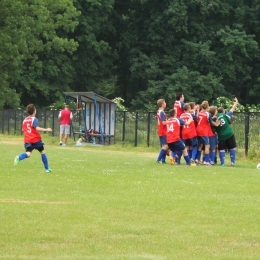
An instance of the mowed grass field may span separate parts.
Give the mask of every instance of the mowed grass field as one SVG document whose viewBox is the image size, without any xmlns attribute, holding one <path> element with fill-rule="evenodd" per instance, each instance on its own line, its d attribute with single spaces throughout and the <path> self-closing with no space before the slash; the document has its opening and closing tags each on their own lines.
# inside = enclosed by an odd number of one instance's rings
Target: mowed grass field
<svg viewBox="0 0 260 260">
<path fill-rule="evenodd" d="M 256 170 L 256 164 L 245 159 L 237 162 L 237 167 L 204 166 L 190 167 L 183 165 L 176 166 L 156 164 L 157 151 L 146 148 L 123 148 L 119 146 L 93 146 L 75 147 L 73 142 L 69 139 L 69 145 L 63 148 L 58 145 L 58 140 L 44 135 L 45 149 L 53 173 L 45 173 L 39 153 L 34 151 L 31 158 L 20 162 L 17 166 L 12 165 L 14 157 L 23 151 L 23 137 L 12 137 L 0 135 L 0 144 L 0 259 L 152 259 L 260 259 L 260 170 Z"/>
</svg>

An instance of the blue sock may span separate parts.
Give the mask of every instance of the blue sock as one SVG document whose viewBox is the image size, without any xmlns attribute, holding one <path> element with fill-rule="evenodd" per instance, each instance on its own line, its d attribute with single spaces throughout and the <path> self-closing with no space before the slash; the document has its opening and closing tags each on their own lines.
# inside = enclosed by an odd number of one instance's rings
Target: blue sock
<svg viewBox="0 0 260 260">
<path fill-rule="evenodd" d="M 177 163 L 180 164 L 181 159 L 182 155 L 182 151 L 178 151 L 177 153 L 178 157 L 177 159 Z"/>
<path fill-rule="evenodd" d="M 220 161 L 221 165 L 224 165 L 225 163 L 225 150 L 221 150 L 219 151 Z"/>
<path fill-rule="evenodd" d="M 172 151 L 171 157 L 172 156 L 175 160 L 176 155 L 176 151 Z"/>
<path fill-rule="evenodd" d="M 194 161 L 196 158 L 196 156 L 198 151 L 197 146 L 194 146 L 192 152 L 192 156 L 189 158 L 192 158 Z"/>
<path fill-rule="evenodd" d="M 188 150 L 188 154 L 191 159 L 192 157 L 192 151 L 194 150 Z"/>
<path fill-rule="evenodd" d="M 29 157 L 28 156 L 26 153 L 23 153 L 19 155 L 19 159 L 20 161 Z"/>
<path fill-rule="evenodd" d="M 236 150 L 234 149 L 230 149 L 230 153 L 231 163 L 234 163 L 235 165 L 236 154 Z"/>
<path fill-rule="evenodd" d="M 163 152 L 162 158 L 162 162 L 165 162 L 166 156 L 166 150 L 162 149 L 164 153 Z"/>
<path fill-rule="evenodd" d="M 209 154 L 205 154 L 205 159 L 204 160 L 205 162 L 209 162 Z"/>
<path fill-rule="evenodd" d="M 201 156 L 201 151 L 198 150 L 197 153 L 197 155 L 196 160 L 197 158 L 200 162 Z"/>
<path fill-rule="evenodd" d="M 162 157 L 162 150 L 164 149 L 161 149 L 158 156 L 157 161 L 161 161 Z"/>
<path fill-rule="evenodd" d="M 215 162 L 215 155 L 216 155 L 215 151 L 212 151 L 211 154 L 211 162 Z"/>
<path fill-rule="evenodd" d="M 48 160 L 46 154 L 41 154 L 42 161 L 44 165 L 45 169 L 49 169 L 48 164 Z"/>
<path fill-rule="evenodd" d="M 190 165 L 190 159 L 188 155 L 186 156 L 184 156 L 185 162 L 186 160 L 187 165 Z"/>
</svg>

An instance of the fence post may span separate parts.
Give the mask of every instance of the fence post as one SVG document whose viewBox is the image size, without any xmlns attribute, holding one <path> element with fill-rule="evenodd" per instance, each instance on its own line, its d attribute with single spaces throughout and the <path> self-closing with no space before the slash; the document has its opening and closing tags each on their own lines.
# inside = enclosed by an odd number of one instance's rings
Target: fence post
<svg viewBox="0 0 260 260">
<path fill-rule="evenodd" d="M 246 112 L 245 119 L 245 153 L 246 157 L 248 155 L 249 143 L 249 130 L 250 126 L 249 128 L 250 121 L 249 118 L 250 120 L 250 113 L 248 112 Z"/>
<path fill-rule="evenodd" d="M 9 136 L 10 132 L 10 109 L 8 109 L 8 113 L 7 118 L 8 122 L 7 120 L 8 123 L 7 124 L 7 131 Z"/>
<path fill-rule="evenodd" d="M 125 137 L 126 123 L 126 111 L 123 111 L 123 120 L 122 135 L 122 143 L 126 142 L 125 141 Z"/>
<path fill-rule="evenodd" d="M 150 145 L 150 112 L 148 112 L 148 119 L 147 134 L 147 147 L 151 146 Z"/>
<path fill-rule="evenodd" d="M 21 114 L 20 119 L 21 117 L 20 126 L 20 134 L 23 135 L 22 127 L 23 121 L 23 112 L 21 109 L 20 114 Z"/>
<path fill-rule="evenodd" d="M 138 112 L 136 112 L 135 128 L 135 147 L 137 147 L 138 141 L 137 143 L 138 133 Z"/>
<path fill-rule="evenodd" d="M 2 111 L 2 134 L 4 134 L 4 108 Z"/>
<path fill-rule="evenodd" d="M 55 131 L 55 122 L 54 118 L 55 114 L 55 110 L 53 110 L 52 121 L 52 131 L 53 129 L 52 134 L 53 138 L 54 137 Z"/>
</svg>

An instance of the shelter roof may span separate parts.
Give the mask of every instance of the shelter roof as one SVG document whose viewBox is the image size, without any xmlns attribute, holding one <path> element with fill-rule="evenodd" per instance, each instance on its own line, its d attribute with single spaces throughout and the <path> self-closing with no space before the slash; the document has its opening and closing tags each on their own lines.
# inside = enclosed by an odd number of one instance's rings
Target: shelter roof
<svg viewBox="0 0 260 260">
<path fill-rule="evenodd" d="M 95 100 L 100 103 L 111 103 L 116 104 L 116 102 L 115 102 L 97 94 L 93 92 L 63 92 L 66 96 L 70 97 L 74 97 L 72 98 L 77 99 L 78 96 L 80 96 L 82 101 L 86 103 L 94 103 L 95 101 Z"/>
</svg>

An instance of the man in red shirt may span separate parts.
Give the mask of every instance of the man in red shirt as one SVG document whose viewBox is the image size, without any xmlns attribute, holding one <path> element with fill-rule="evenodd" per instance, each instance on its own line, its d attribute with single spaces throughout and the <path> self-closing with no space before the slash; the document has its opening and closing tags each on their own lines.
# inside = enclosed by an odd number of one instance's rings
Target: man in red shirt
<svg viewBox="0 0 260 260">
<path fill-rule="evenodd" d="M 66 144 L 68 137 L 70 133 L 70 123 L 73 118 L 73 114 L 72 113 L 69 109 L 69 105 L 65 105 L 65 109 L 60 111 L 58 118 L 60 119 L 60 145 L 62 146 L 66 146 Z M 63 137 L 64 134 L 64 139 Z M 63 143 L 62 141 L 63 139 Z"/>
<path fill-rule="evenodd" d="M 191 165 L 190 162 L 190 158 L 189 158 L 187 150 L 184 143 L 183 142 L 180 137 L 180 133 L 181 125 L 185 125 L 186 126 L 190 124 L 193 120 L 192 116 L 186 121 L 183 120 L 175 117 L 176 111 L 175 109 L 171 109 L 169 112 L 170 116 L 166 123 L 167 130 L 166 131 L 166 138 L 169 149 L 174 153 L 180 151 L 182 151 L 185 160 L 187 164 L 187 165 Z M 196 165 L 192 165 L 193 166 L 197 165 L 195 164 Z"/>
<path fill-rule="evenodd" d="M 24 133 L 24 141 L 26 153 L 21 153 L 20 155 L 15 157 L 14 161 L 14 165 L 16 165 L 22 160 L 30 157 L 33 150 L 35 149 L 39 151 L 40 152 L 43 164 L 44 164 L 45 172 L 52 172 L 48 165 L 48 160 L 44 150 L 44 144 L 42 141 L 41 134 L 40 136 L 39 131 L 50 132 L 53 130 L 50 128 L 41 128 L 39 125 L 38 119 L 35 117 L 36 113 L 36 108 L 34 104 L 29 104 L 26 109 L 29 115 L 28 117 L 24 119 L 22 126 L 22 129 Z"/>
</svg>

